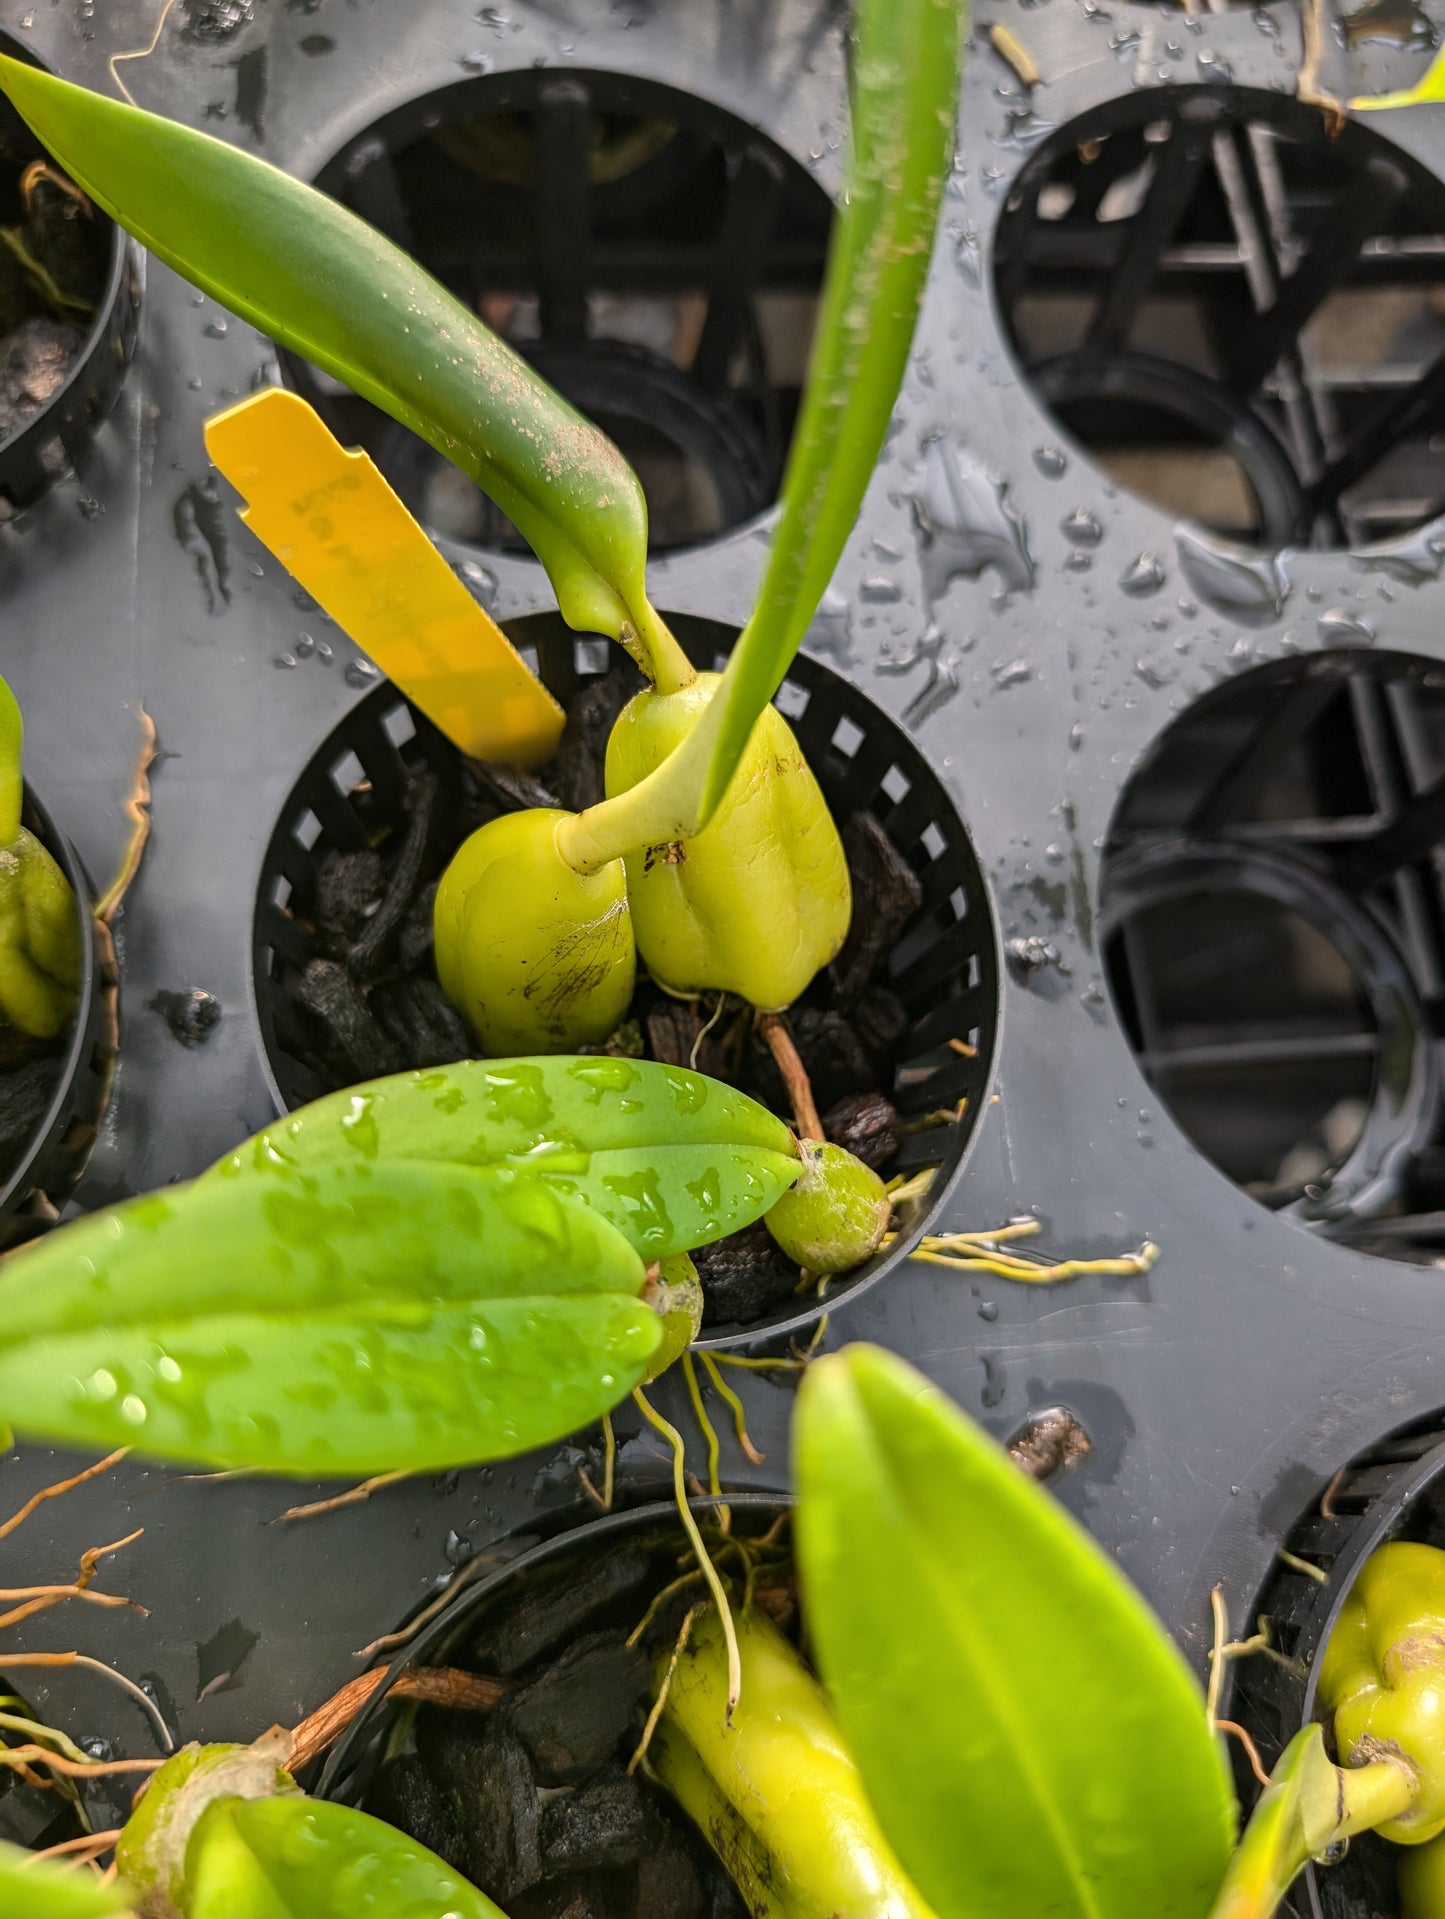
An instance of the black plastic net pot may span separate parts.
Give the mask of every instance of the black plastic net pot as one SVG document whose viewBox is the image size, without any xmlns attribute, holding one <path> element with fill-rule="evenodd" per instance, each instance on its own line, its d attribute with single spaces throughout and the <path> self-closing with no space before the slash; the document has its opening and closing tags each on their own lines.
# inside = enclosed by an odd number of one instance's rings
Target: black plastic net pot
<svg viewBox="0 0 1445 1919">
<path fill-rule="evenodd" d="M 1358 1573 L 1373 1552 L 1388 1541 L 1405 1540 L 1445 1546 L 1445 1423 L 1438 1419 L 1386 1439 L 1346 1466 L 1314 1508 L 1299 1520 L 1284 1542 L 1287 1552 L 1325 1575 L 1324 1584 L 1282 1559 L 1255 1609 L 1269 1620 L 1270 1642 L 1283 1659 L 1254 1656 L 1233 1664 L 1226 1712 L 1252 1735 L 1268 1768 L 1300 1727 L 1322 1716 L 1316 1697 L 1317 1663 Z M 1299 1919 L 1399 1919 L 1396 1865 L 1402 1849 L 1370 1833 L 1352 1840 L 1342 1860 L 1326 1869 L 1312 1866 L 1298 1880 L 1282 1911 Z M 1248 1807 L 1259 1790 L 1241 1759 L 1235 1770 L 1242 1803 Z"/>
<path fill-rule="evenodd" d="M 317 175 L 317 184 L 385 232 L 499 331 L 618 445 L 645 488 L 653 550 L 694 547 L 754 518 L 775 500 L 796 412 L 831 217 L 830 199 L 808 169 L 757 129 L 697 95 L 623 73 L 529 67 L 473 76 L 399 105 L 350 139 Z M 525 551 L 525 543 L 499 510 L 428 445 L 291 352 L 281 354 L 285 375 L 347 443 L 364 446 L 413 512 L 443 535 L 489 550 Z"/>
<path fill-rule="evenodd" d="M 0 260 L 0 523 L 39 498 L 64 472 L 78 465 L 119 391 L 136 342 L 140 287 L 138 256 L 121 231 L 82 195 L 55 166 L 8 99 L 0 98 L 0 225 L 10 237 Z M 32 51 L 0 31 L 0 52 L 35 65 Z"/>
<path fill-rule="evenodd" d="M 87 910 L 92 888 L 77 855 L 28 785 L 21 821 L 56 859 L 69 883 L 83 919 L 82 968 L 75 1013 L 66 1032 L 42 1048 L 25 1047 L 8 1060 L 0 1052 L 0 1251 L 45 1231 L 80 1176 L 95 1140 L 113 1069 L 116 1019 L 113 987 L 107 988 L 97 935 Z"/>
<path fill-rule="evenodd" d="M 937 1167 L 926 1204 L 887 1248 L 827 1291 L 802 1299 L 759 1228 L 726 1279 L 700 1259 L 705 1292 L 713 1292 L 702 1343 L 723 1344 L 791 1331 L 882 1276 L 906 1257 L 957 1174 L 980 1117 L 996 1041 L 998 988 L 995 935 L 984 883 L 967 835 L 940 783 L 902 731 L 854 686 L 818 662 L 799 656 L 778 696 L 853 854 L 889 874 L 872 894 L 855 866 L 855 928 L 849 945 L 789 1015 L 829 1134 L 875 1160 L 885 1177 Z M 562 757 L 541 775 L 551 786 L 468 764 L 393 688 L 381 687 L 353 709 L 313 757 L 286 803 L 265 854 L 254 922 L 253 975 L 258 1023 L 279 1111 L 350 1083 L 467 1055 L 471 1045 L 436 985 L 430 962 L 430 888 L 458 843 L 486 818 L 517 804 L 585 805 L 601 797 L 594 759 Z M 510 633 L 570 713 L 569 738 L 605 740 L 613 712 L 640 680 L 614 646 L 570 634 L 553 615 L 514 622 Z M 701 1014 L 643 984 L 632 1007 L 649 1054 L 736 1080 L 786 1114 L 782 1082 L 749 1037 L 744 1012 L 733 1052 L 734 1014 L 724 1014 L 713 1039 Z M 674 628 L 698 665 L 710 668 L 734 638 L 730 628 L 679 617 Z"/>
<path fill-rule="evenodd" d="M 662 1788 L 624 1770 L 639 1742 L 652 1692 L 652 1656 L 674 1641 L 684 1614 L 706 1591 L 700 1576 L 673 1593 L 688 1543 L 673 1505 L 652 1504 L 601 1518 L 533 1547 L 465 1587 L 411 1642 L 335 1748 L 317 1784 L 319 1796 L 363 1807 L 428 1844 L 518 1917 L 565 1909 L 565 1894 L 590 1887 L 604 1896 L 607 1912 L 742 1919 L 747 1909 L 704 1839 Z M 412 1704 L 392 1691 L 398 1679 L 428 1666 L 498 1676 L 500 1697 L 491 1711 L 456 1712 Z M 730 1497 L 732 1538 L 777 1539 L 788 1502 L 771 1494 Z M 758 1594 L 786 1630 L 796 1613 L 786 1564 Z M 625 1644 L 655 1605 L 645 1651 Z M 692 1503 L 706 1535 L 717 1500 Z"/>
</svg>

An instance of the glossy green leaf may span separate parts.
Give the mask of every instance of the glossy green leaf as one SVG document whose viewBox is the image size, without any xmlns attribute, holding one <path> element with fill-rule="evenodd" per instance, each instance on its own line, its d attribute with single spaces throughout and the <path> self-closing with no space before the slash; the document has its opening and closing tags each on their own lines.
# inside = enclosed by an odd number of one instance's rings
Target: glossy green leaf
<svg viewBox="0 0 1445 1919">
<path fill-rule="evenodd" d="M 779 1118 L 741 1092 L 698 1073 L 649 1062 L 586 1056 L 471 1061 L 389 1077 L 325 1097 L 274 1123 L 220 1163 L 208 1180 L 253 1173 L 271 1176 L 323 1162 L 370 1163 L 380 1160 L 415 1160 L 522 1170 L 586 1204 L 614 1226 L 649 1261 L 700 1246 L 755 1222 L 794 1180 L 800 1169 L 791 1133 Z"/>
<path fill-rule="evenodd" d="M 186 1919 L 506 1919 L 488 1897 L 410 1837 L 360 1811 L 325 1801 L 281 1797 L 217 1800 L 203 1813 L 191 1833 L 185 1857 Z"/>
<path fill-rule="evenodd" d="M 121 1884 L 103 1885 L 92 1872 L 35 1860 L 30 1853 L 0 1841 L 0 1913 L 7 1919 L 109 1919 L 130 1912 L 130 1895 Z"/>
<path fill-rule="evenodd" d="M 507 1456 L 556 1439 L 601 1416 L 641 1379 L 661 1335 L 657 1317 L 638 1297 L 645 1271 L 637 1252 L 595 1211 L 511 1170 L 386 1161 L 300 1170 L 272 1183 L 206 1180 L 86 1217 L 10 1257 L 0 1267 L 0 1412 L 19 1432 L 74 1445 L 131 1445 L 168 1459 L 306 1475 L 433 1469 Z"/>
<path fill-rule="evenodd" d="M 342 381 L 420 435 L 488 492 L 534 547 L 551 576 L 564 616 L 574 627 L 619 635 L 625 621 L 640 632 L 645 647 L 657 638 L 657 622 L 644 593 L 648 517 L 640 483 L 610 441 L 542 382 L 524 361 L 394 244 L 329 197 L 213 137 L 80 88 L 11 58 L 0 58 L 0 83 L 36 134 L 92 199 L 170 266 L 236 313 Z"/>
<path fill-rule="evenodd" d="M 854 9 L 850 154 L 844 196 L 835 221 L 807 387 L 784 478 L 781 515 L 755 610 L 730 661 L 716 702 L 715 741 L 702 794 L 701 814 L 706 820 L 720 801 L 758 715 L 778 689 L 841 557 L 881 451 L 905 369 L 928 271 L 941 194 L 953 143 L 962 0 L 866 0 Z"/>
<path fill-rule="evenodd" d="M 873 1806 L 902 1864 L 940 1919 L 1203 1919 L 1227 1866 L 1233 1799 L 1223 1757 L 1206 1724 L 1203 1698 L 1181 1656 L 1138 1595 L 1086 1534 L 981 1431 L 908 1365 L 871 1346 L 853 1346 L 808 1368 L 801 1389 L 795 1429 L 796 1533 L 812 1645 Z"/>
<path fill-rule="evenodd" d="M 850 157 L 844 193 L 836 214 L 808 382 L 784 478 L 780 519 L 757 603 L 710 703 L 683 744 L 649 776 L 582 814 L 569 841 L 577 856 L 598 862 L 650 844 L 691 837 L 712 818 L 734 776 L 757 720 L 783 681 L 853 528 L 892 417 L 921 302 L 952 142 L 962 0 L 861 0 L 855 11 Z"/>
</svg>

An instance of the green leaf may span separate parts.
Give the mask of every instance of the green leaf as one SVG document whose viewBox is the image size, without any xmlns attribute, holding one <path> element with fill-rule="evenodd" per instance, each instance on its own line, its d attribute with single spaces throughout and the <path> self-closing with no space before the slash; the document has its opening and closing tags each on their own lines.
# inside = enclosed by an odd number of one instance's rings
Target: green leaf
<svg viewBox="0 0 1445 1919">
<path fill-rule="evenodd" d="M 928 270 L 942 187 L 953 144 L 962 0 L 864 0 L 855 9 L 850 155 L 845 189 L 835 222 L 807 387 L 784 478 L 781 515 L 755 611 L 732 655 L 716 700 L 715 738 L 700 804 L 705 821 L 720 801 L 758 715 L 779 687 L 841 557 L 880 453 L 906 365 Z"/>
<path fill-rule="evenodd" d="M 390 1077 L 327 1096 L 274 1123 L 220 1163 L 207 1179 L 283 1173 L 315 1164 L 410 1160 L 516 1168 L 583 1202 L 612 1224 L 649 1261 L 700 1246 L 755 1222 L 793 1182 L 800 1168 L 792 1136 L 781 1120 L 741 1092 L 698 1073 L 660 1064 L 607 1058 L 538 1057 L 460 1063 Z"/>
<path fill-rule="evenodd" d="M 94 201 L 176 272 L 415 431 L 487 491 L 531 543 L 551 576 L 564 617 L 575 627 L 617 635 L 627 621 L 651 644 L 657 623 L 644 593 L 648 517 L 640 483 L 610 441 L 547 386 L 511 348 L 389 240 L 329 197 L 213 137 L 73 85 L 9 57 L 0 57 L 0 83 L 38 137 Z"/>
<path fill-rule="evenodd" d="M 185 1859 L 186 1919 L 390 1919 L 506 1919 L 489 1898 L 416 1841 L 367 1814 L 330 1802 L 281 1797 L 219 1800 L 206 1809 L 191 1832 Z"/>
<path fill-rule="evenodd" d="M 953 139 L 962 0 L 860 0 L 855 16 L 850 162 L 832 238 L 809 377 L 783 483 L 781 514 L 757 604 L 708 706 L 683 744 L 643 780 L 580 814 L 567 831 L 563 849 L 574 862 L 595 864 L 648 845 L 693 837 L 712 818 L 738 768 L 757 720 L 781 684 L 844 549 L 876 464 L 904 372 L 926 280 L 942 187 Z"/>
<path fill-rule="evenodd" d="M 130 1911 L 131 1901 L 128 1889 L 120 1884 L 103 1885 L 88 1869 L 64 1868 L 46 1861 L 37 1861 L 31 1853 L 0 1841 L 0 1912 L 8 1919 L 107 1919 Z"/>
<path fill-rule="evenodd" d="M 204 1180 L 84 1218 L 8 1258 L 0 1269 L 0 1412 L 18 1431 L 65 1444 L 131 1445 L 165 1459 L 311 1475 L 434 1469 L 508 1456 L 557 1439 L 602 1415 L 641 1379 L 661 1333 L 656 1315 L 639 1299 L 644 1263 L 620 1235 L 590 1208 L 509 1170 L 381 1161 L 301 1170 L 275 1182 Z"/>
<path fill-rule="evenodd" d="M 1232 1829 L 1232 1799 L 1223 1757 L 1207 1726 L 1202 1696 L 1180 1655 L 1138 1595 L 1086 1534 L 987 1437 L 908 1365 L 874 1347 L 858 1345 L 810 1366 L 801 1387 L 795 1432 L 796 1533 L 812 1641 L 847 1739 L 887 1838 L 938 1919 L 1202 1919 L 1226 1869 Z"/>
</svg>

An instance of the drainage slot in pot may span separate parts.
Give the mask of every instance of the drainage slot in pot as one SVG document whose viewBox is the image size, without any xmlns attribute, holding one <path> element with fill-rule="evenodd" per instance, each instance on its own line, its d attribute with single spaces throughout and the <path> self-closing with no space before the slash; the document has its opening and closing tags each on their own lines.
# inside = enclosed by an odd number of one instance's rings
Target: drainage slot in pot
<svg viewBox="0 0 1445 1919">
<path fill-rule="evenodd" d="M 521 803 L 580 807 L 600 798 L 600 751 L 618 707 L 641 680 L 616 648 L 571 634 L 554 614 L 514 621 L 508 631 L 570 713 L 569 739 L 541 780 L 471 766 L 389 686 L 368 695 L 329 736 L 295 786 L 273 832 L 262 870 L 253 934 L 254 989 L 267 1064 L 280 1110 L 363 1078 L 464 1056 L 471 1048 L 435 983 L 430 947 L 430 890 L 460 841 L 485 819 Z M 985 885 L 966 832 L 937 777 L 903 732 L 856 688 L 826 667 L 800 655 L 778 697 L 865 881 L 855 881 L 855 931 L 892 927 L 871 951 L 850 945 L 799 1001 L 791 1022 L 829 1132 L 890 1175 L 937 1166 L 928 1202 L 890 1247 L 828 1289 L 828 1305 L 874 1281 L 905 1257 L 953 1179 L 979 1121 L 997 1035 L 997 945 Z M 732 1078 L 785 1114 L 784 1088 L 738 1001 L 704 1034 L 707 1012 L 664 996 L 644 978 L 633 1001 L 629 1042 L 652 1057 Z M 706 1325 L 711 1340 L 792 1330 L 817 1318 L 822 1303 L 796 1294 L 797 1279 L 759 1227 L 746 1248 L 729 1241 L 726 1268 L 699 1261 L 712 1302 Z M 712 668 L 734 643 L 734 629 L 679 615 L 672 628 L 699 666 Z M 435 826 L 424 831 L 418 809 L 425 794 Z"/>
<path fill-rule="evenodd" d="M 1148 500 L 1245 543 L 1337 547 L 1395 538 L 1439 515 L 1445 499 L 1445 187 L 1418 162 L 1355 120 L 1334 140 L 1317 112 L 1290 97 L 1235 89 L 1184 87 L 1126 94 L 1068 123 L 1028 158 L 997 229 L 996 283 L 1014 348 L 1039 399 L 1112 478 Z"/>
<path fill-rule="evenodd" d="M 1248 1618 L 1232 1622 L 1242 1637 L 1265 1617 L 1274 1657 L 1256 1655 L 1232 1661 L 1220 1713 L 1242 1725 L 1254 1741 L 1266 1768 L 1272 1768 L 1289 1739 L 1305 1724 L 1324 1715 L 1316 1694 L 1321 1655 L 1359 1571 L 1373 1552 L 1388 1541 L 1403 1540 L 1445 1547 L 1445 1420 L 1438 1416 L 1388 1437 L 1349 1463 L 1281 1542 L 1295 1564 L 1283 1556 Z M 1325 1870 L 1310 1866 L 1281 1910 L 1308 1919 L 1358 1919 L 1365 1913 L 1391 1919 L 1401 1911 L 1395 1873 L 1402 1850 L 1369 1832 L 1351 1840 L 1344 1859 Z M 1234 1751 L 1236 1779 L 1242 1805 L 1249 1807 L 1259 1791 L 1241 1751 Z"/>
<path fill-rule="evenodd" d="M 1123 1027 L 1151 1084 L 1194 1144 L 1248 1193 L 1330 1237 L 1397 1259 L 1436 1260 L 1445 1241 L 1445 1095 L 1438 1059 L 1437 1022 L 1445 959 L 1445 670 L 1412 655 L 1340 650 L 1259 668 L 1200 700 L 1168 729 L 1127 785 L 1112 826 L 1103 869 L 1103 930 L 1109 983 Z"/>
<path fill-rule="evenodd" d="M 7 98 L 0 98 L 0 449 L 0 523 L 34 501 L 81 459 L 116 397 L 136 342 L 139 285 L 134 255 L 123 235 L 54 164 Z M 30 51 L 0 31 L 0 52 L 34 63 Z"/>
<path fill-rule="evenodd" d="M 544 377 L 611 436 L 638 474 L 647 494 L 653 550 L 694 546 L 753 518 L 775 500 L 799 399 L 830 228 L 831 201 L 807 170 L 746 123 L 690 94 L 614 74 L 531 70 L 473 79 L 409 103 L 360 135 L 323 170 L 316 183 L 384 231 L 533 362 Z M 512 525 L 466 478 L 423 441 L 293 355 L 284 354 L 286 377 L 316 405 L 345 444 L 364 446 L 417 516 L 444 537 L 492 550 L 527 551 Z"/>
</svg>

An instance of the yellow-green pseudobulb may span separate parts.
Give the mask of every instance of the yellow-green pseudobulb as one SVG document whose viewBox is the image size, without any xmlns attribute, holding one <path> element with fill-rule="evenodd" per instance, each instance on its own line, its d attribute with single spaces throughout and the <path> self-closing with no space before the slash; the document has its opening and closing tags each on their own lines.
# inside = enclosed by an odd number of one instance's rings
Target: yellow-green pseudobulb
<svg viewBox="0 0 1445 1919">
<path fill-rule="evenodd" d="M 765 1012 L 785 1009 L 797 999 L 821 967 L 836 955 L 846 935 L 851 913 L 851 892 L 844 849 L 822 794 L 783 715 L 765 707 L 720 806 L 706 828 L 693 838 L 640 848 L 626 857 L 626 868 L 637 946 L 653 978 L 669 991 L 685 997 L 706 991 L 732 991 Z M 690 684 L 672 692 L 643 691 L 623 710 L 611 734 L 606 755 L 606 788 L 609 798 L 629 790 L 667 758 L 691 732 L 720 682 L 717 673 L 700 673 Z"/>
<path fill-rule="evenodd" d="M 1400 1816 L 1377 1825 L 1383 1836 L 1406 1845 L 1421 1845 L 1445 1831 L 1445 1593 L 1445 1552 L 1425 1544 L 1391 1541 L 1374 1552 L 1360 1570 L 1320 1657 L 1319 1698 L 1333 1713 L 1334 1738 L 1340 1759 L 1347 1768 L 1390 1757 L 1405 1765 L 1415 1784 L 1414 1800 Z"/>
<path fill-rule="evenodd" d="M 775 1919 L 932 1919 L 931 1912 L 899 1867 L 876 1821 L 823 1690 L 787 1639 L 754 1607 L 736 1620 L 742 1680 L 738 1706 L 728 1718 L 728 1670 L 721 1626 L 715 1611 L 698 1620 L 678 1660 L 648 1756 L 653 1768 L 707 1837 L 749 1902 L 749 1911 Z"/>
<path fill-rule="evenodd" d="M 842 1147 L 828 1142 L 800 1140 L 797 1146 L 803 1169 L 794 1185 L 768 1211 L 764 1220 L 775 1241 L 803 1270 L 819 1274 L 844 1272 L 864 1262 L 880 1245 L 891 1219 L 891 1202 L 879 1175 Z"/>
<path fill-rule="evenodd" d="M 1402 1919 L 1440 1919 L 1445 1913 L 1445 1837 L 1426 1844 L 1408 1848 L 1400 1853 L 1398 1871 Z"/>
<path fill-rule="evenodd" d="M 568 815 L 557 809 L 534 809 L 498 817 L 473 833 L 454 856 L 439 885 L 434 910 L 435 961 L 441 985 L 487 1054 L 562 1053 L 606 1038 L 624 1016 L 634 989 L 636 958 L 623 864 L 616 860 L 587 876 L 573 871 L 556 850 L 556 826 Z"/>
</svg>

